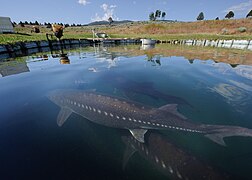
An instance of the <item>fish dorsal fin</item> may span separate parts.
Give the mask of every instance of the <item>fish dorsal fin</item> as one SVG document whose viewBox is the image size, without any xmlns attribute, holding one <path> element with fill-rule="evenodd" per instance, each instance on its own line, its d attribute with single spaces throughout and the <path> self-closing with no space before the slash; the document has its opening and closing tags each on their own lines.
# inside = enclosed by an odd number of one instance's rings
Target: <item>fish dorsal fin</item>
<svg viewBox="0 0 252 180">
<path fill-rule="evenodd" d="M 144 136 L 147 131 L 146 129 L 131 129 L 129 130 L 135 139 L 142 143 L 144 143 Z"/>
<path fill-rule="evenodd" d="M 98 91 L 95 89 L 86 89 L 85 92 L 91 92 L 89 93 L 96 92 Z"/>
<path fill-rule="evenodd" d="M 177 106 L 179 105 L 175 104 L 169 104 L 162 106 L 158 109 L 161 110 L 166 111 L 176 115 L 184 119 L 188 119 L 186 117 L 181 114 L 177 111 Z"/>
<path fill-rule="evenodd" d="M 158 109 L 171 112 L 177 112 L 177 104 L 168 104 L 163 106 L 162 106 Z"/>
<path fill-rule="evenodd" d="M 57 117 L 57 122 L 58 126 L 62 126 L 64 123 L 68 118 L 71 114 L 72 112 L 73 111 L 68 108 L 64 107 L 62 107 Z"/>
</svg>

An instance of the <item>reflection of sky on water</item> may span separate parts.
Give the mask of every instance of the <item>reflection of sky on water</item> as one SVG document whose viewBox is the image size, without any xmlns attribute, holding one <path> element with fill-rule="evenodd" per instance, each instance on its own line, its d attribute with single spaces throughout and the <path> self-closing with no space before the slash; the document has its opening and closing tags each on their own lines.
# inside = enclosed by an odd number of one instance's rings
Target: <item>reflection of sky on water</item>
<svg viewBox="0 0 252 180">
<path fill-rule="evenodd" d="M 250 80 L 252 80 L 252 66 L 240 65 L 238 66 L 234 69 L 236 74 L 240 76 L 244 77 Z"/>
<path fill-rule="evenodd" d="M 250 96 L 252 89 L 252 66 L 243 65 L 239 65 L 235 67 L 232 67 L 231 65 L 223 63 L 216 63 L 212 61 L 207 61 L 209 62 L 205 64 L 211 69 L 208 68 L 201 71 L 213 78 L 213 83 L 209 87 L 210 90 L 214 93 L 216 93 L 225 99 L 225 101 L 237 111 L 240 112 L 244 112 L 248 109 L 246 109 L 250 104 L 252 100 L 251 95 Z"/>
<path fill-rule="evenodd" d="M 232 67 L 228 64 L 222 63 L 213 63 L 212 66 L 216 68 L 215 69 L 219 72 L 223 74 L 227 74 L 231 71 L 229 70 L 232 70 Z"/>
<path fill-rule="evenodd" d="M 197 90 L 206 87 L 211 90 L 212 93 L 215 93 L 224 98 L 224 101 L 234 108 L 237 111 L 242 112 L 246 110 L 241 110 L 250 104 L 250 99 L 252 99 L 250 94 L 252 90 L 252 82 L 250 81 L 252 78 L 252 67 L 244 65 L 239 65 L 234 68 L 229 64 L 223 63 L 215 63 L 214 61 L 210 60 L 207 61 L 195 60 L 193 65 L 197 66 L 200 73 L 194 76 L 198 81 L 196 86 Z M 196 68 L 191 72 L 196 74 Z"/>
<path fill-rule="evenodd" d="M 242 82 L 235 81 L 233 80 L 229 80 L 230 82 L 231 83 L 240 88 L 244 90 L 252 92 L 252 86 L 249 85 Z"/>
<path fill-rule="evenodd" d="M 114 59 L 109 59 L 102 57 L 98 57 L 100 58 L 97 58 L 99 62 L 103 63 L 107 63 L 108 64 L 107 68 L 117 67 L 115 66 L 117 66 L 117 62 L 120 58 L 119 57 Z"/>
<path fill-rule="evenodd" d="M 227 75 L 228 73 L 228 75 L 232 73 L 234 73 L 241 77 L 243 77 L 247 79 L 252 80 L 252 66 L 244 65 L 238 65 L 238 66 L 234 68 L 233 69 L 231 65 L 223 63 L 213 63 L 212 66 L 215 67 L 216 70 L 221 73 Z M 210 72 L 213 74 L 214 74 L 214 72 Z"/>
<path fill-rule="evenodd" d="M 249 94 L 246 90 L 247 89 L 250 88 L 251 91 L 251 87 L 242 83 L 234 82 L 236 81 L 231 81 L 234 85 L 222 83 L 218 84 L 217 83 L 214 87 L 210 88 L 213 92 L 218 94 L 224 98 L 225 98 L 226 102 L 235 108 L 237 111 L 242 112 L 244 111 L 243 108 L 248 105 L 249 99 L 250 99 Z M 244 89 L 245 86 L 246 89 Z"/>
</svg>

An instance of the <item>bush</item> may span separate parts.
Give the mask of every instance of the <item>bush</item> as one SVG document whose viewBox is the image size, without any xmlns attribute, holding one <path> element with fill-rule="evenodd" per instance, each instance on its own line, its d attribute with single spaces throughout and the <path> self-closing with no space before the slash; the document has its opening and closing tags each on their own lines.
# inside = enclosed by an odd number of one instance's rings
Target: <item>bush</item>
<svg viewBox="0 0 252 180">
<path fill-rule="evenodd" d="M 221 34 L 225 35 L 228 34 L 229 30 L 228 32 L 228 29 L 224 28 L 221 30 Z"/>
<path fill-rule="evenodd" d="M 238 30 L 240 33 L 243 33 L 247 31 L 247 28 L 245 27 L 239 27 Z"/>
</svg>

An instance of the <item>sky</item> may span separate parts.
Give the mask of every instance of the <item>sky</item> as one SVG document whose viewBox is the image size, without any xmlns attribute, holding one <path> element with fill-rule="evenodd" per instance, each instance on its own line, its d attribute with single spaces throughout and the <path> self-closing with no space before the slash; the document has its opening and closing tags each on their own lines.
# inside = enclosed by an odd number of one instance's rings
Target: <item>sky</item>
<svg viewBox="0 0 252 180">
<path fill-rule="evenodd" d="M 24 21 L 32 22 L 37 21 L 41 23 L 48 22 L 52 23 L 85 24 L 95 21 L 106 20 L 111 16 L 113 20 L 128 20 L 141 21 L 149 19 L 149 14 L 158 10 L 166 13 L 165 19 L 169 20 L 188 21 L 195 21 L 199 13 L 203 12 L 206 19 L 214 19 L 217 17 L 223 19 L 229 10 L 233 10 L 236 18 L 244 18 L 252 8 L 252 0 L 151 0 L 104 0 L 100 1 L 96 0 L 43 0 L 39 1 L 35 0 L 2 0 L 0 7 L 0 16 L 9 17 L 15 22 Z"/>
</svg>

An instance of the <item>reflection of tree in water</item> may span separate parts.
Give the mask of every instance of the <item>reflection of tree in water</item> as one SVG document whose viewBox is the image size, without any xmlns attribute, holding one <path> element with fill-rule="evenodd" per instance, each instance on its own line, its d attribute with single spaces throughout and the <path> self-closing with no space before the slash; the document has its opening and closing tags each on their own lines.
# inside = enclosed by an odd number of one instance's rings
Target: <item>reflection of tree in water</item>
<svg viewBox="0 0 252 180">
<path fill-rule="evenodd" d="M 60 64 L 70 64 L 70 61 L 67 55 L 68 54 L 61 54 L 60 57 Z"/>
<path fill-rule="evenodd" d="M 193 63 L 195 59 L 188 59 L 189 63 L 192 64 L 193 64 Z"/>
<path fill-rule="evenodd" d="M 70 64 L 70 60 L 66 52 L 65 54 L 64 51 L 63 46 L 60 46 L 60 51 L 58 53 L 54 53 L 51 48 L 51 52 L 52 58 L 59 58 L 60 64 Z"/>
</svg>

